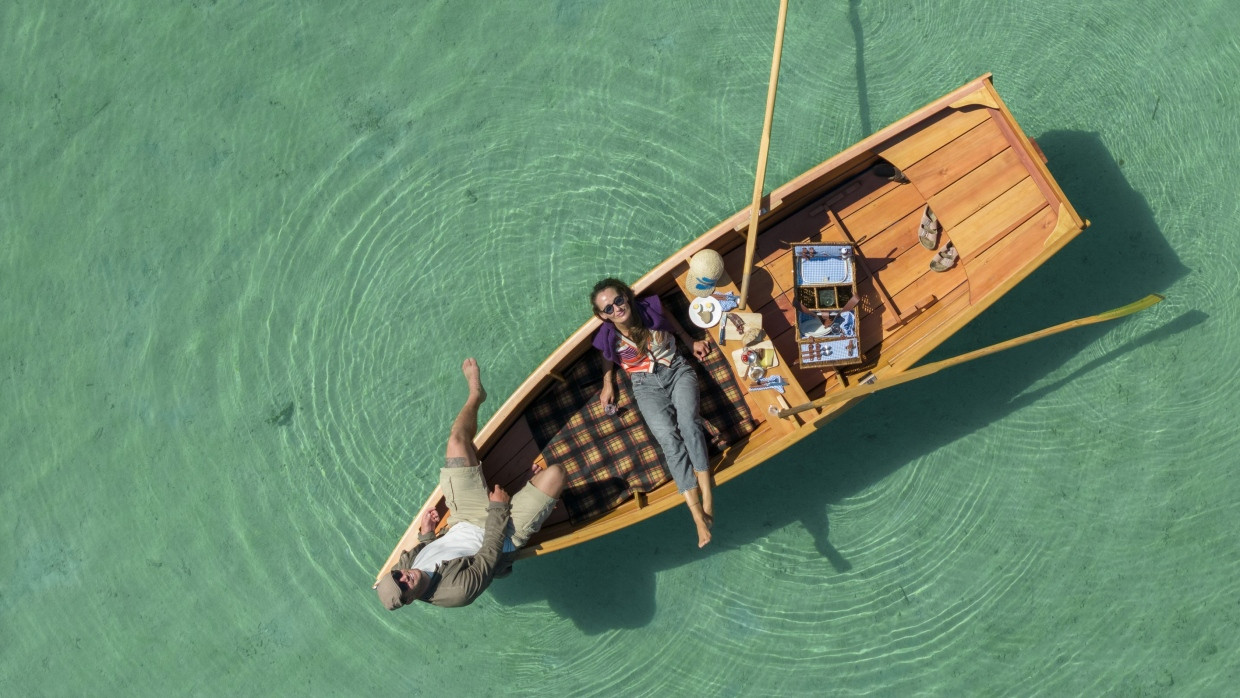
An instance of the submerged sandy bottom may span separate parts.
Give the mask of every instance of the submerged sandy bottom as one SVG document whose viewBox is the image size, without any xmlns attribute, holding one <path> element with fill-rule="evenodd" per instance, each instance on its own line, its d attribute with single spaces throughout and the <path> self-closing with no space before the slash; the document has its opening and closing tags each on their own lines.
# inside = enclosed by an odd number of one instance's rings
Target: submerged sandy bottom
<svg viewBox="0 0 1240 698">
<path fill-rule="evenodd" d="M 821 10 L 792 3 L 767 181 L 777 184 L 986 70 L 1092 228 L 934 356 L 943 357 L 1161 292 L 1169 299 L 1156 309 L 1118 323 L 1066 334 L 875 396 L 822 433 L 718 491 L 715 542 L 699 553 L 683 508 L 590 544 L 524 564 L 470 609 L 384 611 L 368 588 L 375 571 L 433 484 L 448 423 L 465 394 L 459 362 L 477 354 L 495 406 L 585 318 L 588 286 L 607 273 L 631 279 L 749 201 L 777 5 L 562 2 L 556 3 L 416 3 L 410 6 L 189 3 L 154 11 L 137 2 L 68 11 L 20 1 L 2 8 L 0 180 L 0 452 L 0 694 L 329 695 L 384 691 L 545 694 L 1220 695 L 1240 679 L 1236 479 L 1237 269 L 1237 127 L 1240 7 L 1214 0 L 1183 10 L 1152 2 L 1051 3 L 999 12 L 979 0 L 911 7 L 870 1 Z"/>
</svg>

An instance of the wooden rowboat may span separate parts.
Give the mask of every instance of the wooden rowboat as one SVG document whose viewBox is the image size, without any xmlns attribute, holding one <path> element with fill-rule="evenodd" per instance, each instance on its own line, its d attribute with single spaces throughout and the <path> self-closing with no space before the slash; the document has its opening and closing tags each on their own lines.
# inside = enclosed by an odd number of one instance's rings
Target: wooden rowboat
<svg viewBox="0 0 1240 698">
<path fill-rule="evenodd" d="M 1013 118 L 987 74 L 932 102 L 772 191 L 759 218 L 747 310 L 758 313 L 777 354 L 776 373 L 789 383 L 783 396 L 773 390 L 747 392 L 729 357 L 741 338 L 733 337 L 711 353 L 720 360 L 711 372 L 736 424 L 716 428 L 711 472 L 720 486 L 816 432 L 862 398 L 851 396 L 859 384 L 892 382 L 1031 273 L 1087 227 L 1046 168 L 1044 155 Z M 565 500 L 521 552 L 522 557 L 549 553 L 616 531 L 684 503 L 672 481 L 659 481 L 661 473 L 624 437 L 643 426 L 621 396 L 622 420 L 604 415 L 597 403 L 597 363 L 590 342 L 600 322 L 591 317 L 531 374 L 480 431 L 476 443 L 488 480 L 515 493 L 537 464 L 562 463 L 571 471 Z M 791 244 L 842 241 L 855 249 L 858 335 L 865 362 L 855 366 L 815 368 L 799 365 Z M 718 290 L 735 290 L 745 275 L 745 247 L 751 209 L 733 215 L 666 259 L 632 286 L 639 295 L 657 293 L 668 307 L 687 308 L 689 298 L 683 290 L 690 256 L 708 247 L 722 253 L 732 284 Z M 918 244 L 919 224 L 928 205 L 942 224 L 940 248 L 950 241 L 960 254 L 957 263 L 945 272 L 933 272 L 928 265 L 935 253 Z M 433 507 L 448 515 L 438 488 L 428 498 L 378 574 L 389 571 L 401 551 L 415 546 L 421 512 Z M 903 173 L 905 181 L 892 181 L 888 164 Z M 596 468 L 609 475 L 586 482 Z"/>
</svg>

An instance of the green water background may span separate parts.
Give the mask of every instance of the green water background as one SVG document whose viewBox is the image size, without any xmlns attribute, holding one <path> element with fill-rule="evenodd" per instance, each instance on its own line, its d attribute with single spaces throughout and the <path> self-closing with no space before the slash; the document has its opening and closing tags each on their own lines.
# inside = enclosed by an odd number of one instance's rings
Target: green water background
<svg viewBox="0 0 1240 698">
<path fill-rule="evenodd" d="M 1240 682 L 1240 488 L 1236 476 L 1240 308 L 1237 304 L 1240 6 L 1231 1 L 791 2 L 767 182 L 778 184 L 969 79 L 988 71 L 1091 229 L 936 354 L 943 357 L 1160 292 L 1169 300 L 1134 318 L 1053 338 L 874 397 L 811 439 L 720 490 L 715 543 L 698 552 L 683 508 L 601 540 L 522 565 L 469 609 L 384 611 L 369 582 L 434 482 L 448 423 L 464 396 L 460 360 L 477 354 L 492 396 L 484 418 L 585 318 L 585 290 L 604 273 L 633 278 L 750 200 L 777 2 L 176 2 L 48 3 L 14 0 L 0 7 L 0 533 L 0 695 L 132 695 L 587 694 L 600 695 L 1223 695 Z"/>
</svg>

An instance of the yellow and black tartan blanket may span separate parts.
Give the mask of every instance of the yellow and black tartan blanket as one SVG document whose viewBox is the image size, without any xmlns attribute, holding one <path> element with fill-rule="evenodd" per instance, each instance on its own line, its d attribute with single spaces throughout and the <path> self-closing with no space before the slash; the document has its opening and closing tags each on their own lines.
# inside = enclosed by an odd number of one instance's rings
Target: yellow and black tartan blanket
<svg viewBox="0 0 1240 698">
<path fill-rule="evenodd" d="M 582 523 L 607 512 L 639 492 L 648 492 L 671 479 L 663 464 L 661 451 L 639 414 L 628 379 L 617 380 L 617 415 L 606 415 L 597 399 L 602 385 L 602 363 L 596 351 L 589 351 L 564 373 L 565 382 L 556 382 L 534 401 L 525 413 L 547 465 L 557 464 L 565 468 L 568 480 L 562 500 L 573 523 Z M 752 432 L 756 426 L 725 355 L 707 335 L 713 349 L 705 362 L 689 361 L 698 372 L 701 416 L 705 425 L 709 450 L 713 455 Z"/>
</svg>

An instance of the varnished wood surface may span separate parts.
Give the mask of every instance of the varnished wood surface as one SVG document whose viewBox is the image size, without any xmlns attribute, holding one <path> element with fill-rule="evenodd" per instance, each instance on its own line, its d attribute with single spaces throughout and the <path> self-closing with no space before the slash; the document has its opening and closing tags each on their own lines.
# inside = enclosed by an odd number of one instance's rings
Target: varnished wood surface
<svg viewBox="0 0 1240 698">
<path fill-rule="evenodd" d="M 762 314 L 764 327 L 780 354 L 781 374 L 794 383 L 783 399 L 794 405 L 840 389 L 871 373 L 879 377 L 911 367 L 1077 235 L 1087 225 L 1066 200 L 1038 154 L 998 96 L 988 74 L 922 108 L 772 192 L 756 246 L 749 310 Z M 844 241 L 852 237 L 873 274 L 858 273 L 859 320 L 866 365 L 839 373 L 788 364 L 796 357 L 790 247 L 794 242 Z M 512 394 L 476 439 L 489 473 L 512 490 L 527 479 L 535 450 L 522 414 L 526 406 L 551 381 L 550 374 L 585 353 L 599 321 L 591 319 L 572 335 Z M 746 397 L 759 427 L 750 437 L 726 450 L 712 465 L 717 484 L 723 484 L 812 433 L 852 405 L 844 402 L 796 419 L 776 420 L 765 411 L 778 401 L 773 390 Z M 540 554 L 590 540 L 683 503 L 671 483 L 639 500 L 635 498 L 595 521 L 574 528 L 559 510 L 521 554 Z M 721 252 L 733 282 L 742 279 L 744 230 L 750 217 L 744 209 L 680 250 L 633 285 L 638 294 L 681 289 L 690 255 L 709 246 Z M 928 267 L 935 252 L 922 247 L 917 240 L 918 223 L 928 203 L 944 224 L 939 247 L 951 241 L 962 254 L 955 268 L 939 274 Z M 878 156 L 902 169 L 909 183 L 888 182 L 867 171 Z M 400 551 L 415 544 L 417 516 L 381 570 L 389 569 Z M 422 508 L 443 505 L 437 489 Z"/>
</svg>

